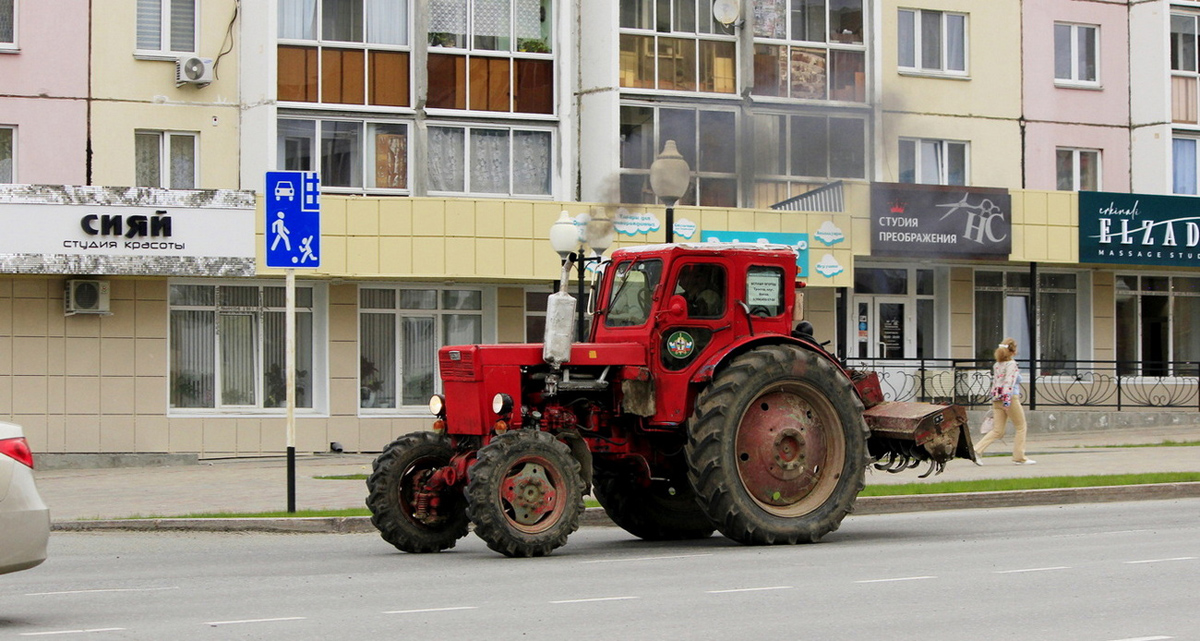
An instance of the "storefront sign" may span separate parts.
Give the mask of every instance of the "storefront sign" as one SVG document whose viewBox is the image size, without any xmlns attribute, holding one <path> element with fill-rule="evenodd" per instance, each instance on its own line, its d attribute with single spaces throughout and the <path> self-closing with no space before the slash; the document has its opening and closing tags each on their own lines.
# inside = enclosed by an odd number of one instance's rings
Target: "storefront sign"
<svg viewBox="0 0 1200 641">
<path fill-rule="evenodd" d="M 1200 202 L 1194 197 L 1098 192 L 1079 192 L 1079 262 L 1136 265 L 1160 265 L 1200 267 Z"/>
<path fill-rule="evenodd" d="M 871 254 L 881 256 L 1006 258 L 1011 252 L 1011 198 L 1007 190 L 969 187 L 873 183 L 871 193 Z"/>
<path fill-rule="evenodd" d="M 808 277 L 809 251 L 808 233 L 790 233 L 743 231 L 704 231 L 701 237 L 702 242 L 719 242 L 769 244 L 777 244 L 790 246 L 797 251 L 797 277 Z"/>
<path fill-rule="evenodd" d="M 255 275 L 255 194 L 245 191 L 221 190 L 179 190 L 31 185 L 0 185 L 0 222 L 8 232 L 0 236 L 0 273 L 131 275 L 250 276 Z"/>
</svg>

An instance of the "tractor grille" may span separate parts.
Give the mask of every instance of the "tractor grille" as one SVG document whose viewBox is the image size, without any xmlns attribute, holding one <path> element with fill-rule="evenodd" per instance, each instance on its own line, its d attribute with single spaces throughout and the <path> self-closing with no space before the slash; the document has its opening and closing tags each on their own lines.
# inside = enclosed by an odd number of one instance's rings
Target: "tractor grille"
<svg viewBox="0 0 1200 641">
<path fill-rule="evenodd" d="M 474 350 L 445 350 L 440 355 L 440 367 L 443 380 L 476 380 Z"/>
</svg>

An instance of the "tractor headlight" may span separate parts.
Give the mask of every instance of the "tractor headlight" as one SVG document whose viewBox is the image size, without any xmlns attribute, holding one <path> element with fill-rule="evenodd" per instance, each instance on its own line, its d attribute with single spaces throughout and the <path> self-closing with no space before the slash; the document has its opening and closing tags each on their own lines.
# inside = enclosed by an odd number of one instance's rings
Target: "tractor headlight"
<svg viewBox="0 0 1200 641">
<path fill-rule="evenodd" d="M 429 401 L 429 410 L 434 416 L 441 417 L 445 417 L 445 398 L 440 394 L 434 394 Z"/>
<path fill-rule="evenodd" d="M 510 413 L 513 408 L 513 399 L 508 394 L 502 393 L 497 393 L 492 400 L 492 408 L 494 413 L 500 416 L 504 416 Z"/>
</svg>

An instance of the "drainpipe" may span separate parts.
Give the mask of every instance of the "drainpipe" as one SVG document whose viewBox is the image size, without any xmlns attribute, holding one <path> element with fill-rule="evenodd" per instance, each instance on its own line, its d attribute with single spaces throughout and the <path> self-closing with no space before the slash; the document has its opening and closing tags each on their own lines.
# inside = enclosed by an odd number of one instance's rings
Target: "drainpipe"
<svg viewBox="0 0 1200 641">
<path fill-rule="evenodd" d="M 1037 263 L 1032 261 L 1029 266 L 1031 283 L 1030 288 L 1031 293 L 1030 310 L 1030 356 L 1029 407 L 1031 411 L 1036 410 L 1037 399 L 1036 390 L 1036 383 L 1038 360 L 1038 309 L 1039 285 Z"/>
</svg>

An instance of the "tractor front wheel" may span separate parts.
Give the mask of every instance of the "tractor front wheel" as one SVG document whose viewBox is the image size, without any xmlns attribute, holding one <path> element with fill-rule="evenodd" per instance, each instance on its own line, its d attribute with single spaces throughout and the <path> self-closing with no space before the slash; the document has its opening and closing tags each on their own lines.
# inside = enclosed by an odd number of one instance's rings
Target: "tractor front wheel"
<svg viewBox="0 0 1200 641">
<path fill-rule="evenodd" d="M 568 536 L 577 529 L 584 506 L 584 484 L 579 463 L 572 455 L 569 447 L 547 432 L 528 430 L 518 430 L 499 435 L 479 451 L 466 491 L 468 516 L 475 526 L 475 532 L 492 549 L 510 557 L 543 556 L 566 543 Z"/>
<path fill-rule="evenodd" d="M 594 495 L 614 523 L 631 534 L 645 540 L 652 541 L 698 539 L 710 537 L 715 527 L 696 501 L 695 494 L 686 478 L 681 478 L 677 481 L 663 480 L 652 480 L 648 487 L 641 486 L 629 470 L 614 470 L 597 467 L 594 480 Z"/>
<path fill-rule="evenodd" d="M 725 536 L 746 544 L 814 542 L 838 528 L 863 486 L 868 428 L 863 417 L 863 408 L 852 388 L 852 383 L 825 357 L 797 346 L 775 345 L 757 348 L 733 359 L 697 397 L 696 408 L 689 425 L 689 439 L 685 449 L 689 467 L 689 478 L 705 511 Z"/>
<path fill-rule="evenodd" d="M 387 446 L 374 462 L 373 471 L 367 480 L 368 496 L 366 503 L 372 514 L 371 521 L 379 530 L 382 538 L 403 551 L 415 553 L 435 552 L 453 547 L 459 538 L 467 534 L 469 522 L 466 515 L 466 503 L 459 488 L 449 488 L 434 492 L 428 491 L 426 485 L 435 472 L 450 463 L 453 452 L 447 437 L 429 432 L 419 432 L 402 436 Z"/>
</svg>

